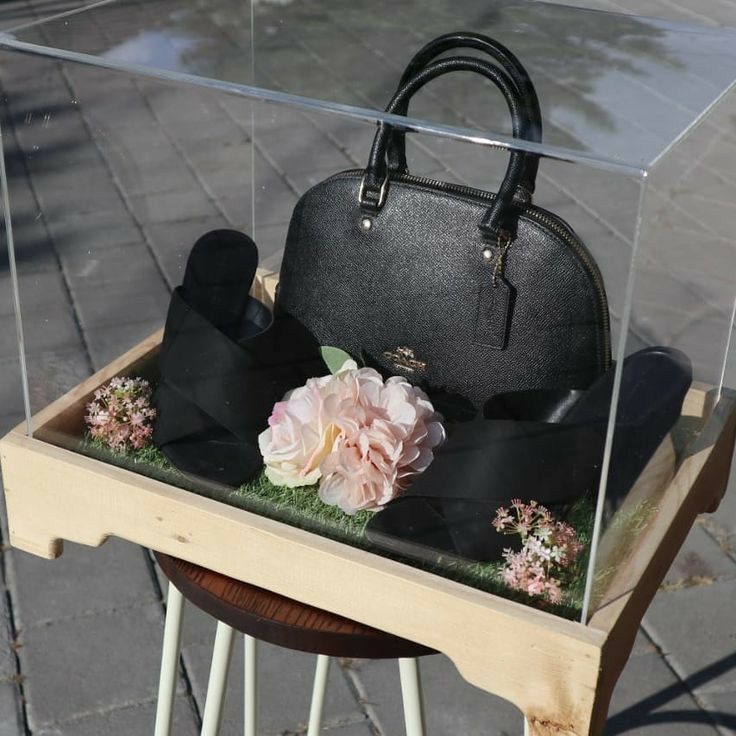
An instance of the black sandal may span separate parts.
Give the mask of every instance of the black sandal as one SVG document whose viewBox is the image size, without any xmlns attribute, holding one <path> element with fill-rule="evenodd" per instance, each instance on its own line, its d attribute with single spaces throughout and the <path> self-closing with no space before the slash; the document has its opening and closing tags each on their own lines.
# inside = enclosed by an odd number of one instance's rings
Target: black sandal
<svg viewBox="0 0 736 736">
<path fill-rule="evenodd" d="M 457 426 L 444 446 L 437 451 L 431 465 L 406 492 L 375 515 L 368 524 L 365 532 L 372 543 L 398 554 L 433 561 L 442 555 L 483 562 L 500 560 L 504 549 L 512 545 L 509 538 L 495 532 L 491 523 L 499 506 L 508 507 L 513 499 L 536 500 L 562 519 L 574 502 L 585 496 L 595 499 L 598 487 L 614 379 L 613 367 L 587 390 L 523 391 L 495 396 L 484 406 L 483 417 Z M 607 494 L 607 506 L 617 508 L 671 428 L 680 417 L 683 401 L 693 377 L 690 362 L 682 352 L 666 348 L 647 348 L 624 360 Z"/>
<path fill-rule="evenodd" d="M 157 412 L 152 441 L 181 472 L 200 483 L 220 487 L 237 487 L 254 476 L 263 465 L 256 438 L 265 428 L 274 405 L 290 389 L 304 384 L 309 377 L 328 374 L 316 341 L 298 321 L 286 315 L 276 315 L 249 294 L 258 263 L 258 251 L 250 237 L 232 230 L 215 230 L 199 238 L 190 253 L 182 285 L 173 291 L 159 358 L 160 379 L 153 397 Z"/>
</svg>

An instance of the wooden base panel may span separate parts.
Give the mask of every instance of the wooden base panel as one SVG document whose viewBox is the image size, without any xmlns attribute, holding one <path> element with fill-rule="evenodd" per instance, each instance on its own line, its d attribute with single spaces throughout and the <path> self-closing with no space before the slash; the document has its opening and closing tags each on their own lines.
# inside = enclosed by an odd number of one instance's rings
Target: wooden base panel
<svg viewBox="0 0 736 736">
<path fill-rule="evenodd" d="M 0 441 L 11 545 L 49 560 L 63 553 L 63 539 L 95 547 L 114 535 L 445 653 L 469 683 L 513 702 L 526 716 L 532 736 L 597 736 L 603 732 L 611 693 L 631 651 L 637 628 L 668 567 L 699 513 L 714 507 L 725 492 L 736 435 L 736 401 L 732 393 L 718 397 L 701 388 L 692 389 L 685 410 L 705 423 L 699 440 L 675 469 L 673 451 L 665 443 L 631 492 L 631 504 L 660 488 L 658 509 L 621 560 L 615 523 L 604 536 L 600 547 L 602 562 L 616 568 L 598 595 L 596 608 L 587 625 L 570 621 L 186 491 L 76 453 L 63 447 L 63 438 L 80 430 L 81 410 L 95 388 L 156 352 L 160 340 L 158 332 L 34 417 L 34 437 L 28 437 L 21 426 Z M 277 282 L 273 275 L 259 274 L 257 295 L 267 301 Z"/>
</svg>

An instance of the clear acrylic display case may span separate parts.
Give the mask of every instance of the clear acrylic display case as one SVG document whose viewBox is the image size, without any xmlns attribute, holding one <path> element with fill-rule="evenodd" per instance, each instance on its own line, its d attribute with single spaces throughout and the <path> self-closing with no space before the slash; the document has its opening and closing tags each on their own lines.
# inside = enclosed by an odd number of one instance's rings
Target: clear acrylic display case
<svg viewBox="0 0 736 736">
<path fill-rule="evenodd" d="M 243 3 L 102 0 L 2 33 L 3 62 L 22 70 L 7 87 L 1 125 L 4 159 L 3 366 L 17 386 L 0 405 L 5 430 L 22 420 L 2 443 L 12 543 L 40 555 L 58 556 L 62 538 L 98 545 L 109 535 L 122 536 L 446 651 L 470 681 L 516 701 L 537 730 L 553 708 L 567 708 L 580 733 L 593 731 L 632 642 L 637 622 L 696 515 L 716 505 L 725 488 L 736 424 L 733 336 L 736 288 L 733 232 L 736 142 L 731 123 L 736 65 L 736 33 L 535 2 L 353 2 L 293 0 Z M 576 390 L 575 401 L 593 401 L 595 419 L 585 420 L 596 437 L 566 468 L 575 497 L 551 508 L 555 519 L 570 524 L 583 548 L 570 564 L 544 568 L 559 590 L 553 596 L 539 592 L 508 558 L 477 559 L 426 539 L 462 533 L 441 505 L 424 537 L 395 525 L 383 535 L 365 534 L 378 510 L 349 515 L 319 502 L 316 487 L 286 492 L 258 477 L 235 489 L 199 482 L 150 449 L 113 452 L 90 438 L 84 419 L 96 390 L 115 376 L 142 376 L 157 385 L 158 350 L 172 290 L 181 284 L 191 246 L 205 232 L 225 227 L 248 233 L 258 245 L 261 262 L 251 293 L 272 309 L 292 211 L 304 192 L 339 171 L 365 168 L 378 122 L 407 132 L 409 169 L 414 176 L 497 192 L 511 151 L 540 158 L 533 205 L 518 205 L 539 220 L 551 216 L 571 231 L 610 315 L 610 336 L 601 343 L 610 392 L 591 400 L 596 383 L 539 385 L 533 375 L 519 376 L 517 389 Z M 492 85 L 467 73 L 440 77 L 415 96 L 407 117 L 384 112 L 406 64 L 420 47 L 439 34 L 468 29 L 494 36 L 520 59 L 538 92 L 543 130 L 542 143 L 512 136 L 507 108 Z M 570 705 L 550 696 L 562 671 L 571 690 L 589 683 L 597 694 Z M 497 656 L 526 663 L 490 674 L 474 656 L 494 646 Z M 467 616 L 478 631 L 472 646 L 452 640 L 453 617 Z M 654 349 L 677 364 L 678 374 L 637 359 Z M 520 454 L 539 476 L 561 471 L 539 463 L 532 444 Z M 518 687 L 538 663 L 540 683 L 531 695 Z M 564 334 L 564 317 L 537 314 L 535 318 Z M 435 631 L 422 607 L 430 603 L 443 611 Z M 505 256 L 513 288 L 514 242 Z M 494 514 L 485 509 L 488 535 L 495 535 Z M 524 503 L 536 500 L 535 487 L 518 493 Z M 538 298 L 517 288 L 516 302 Z M 379 264 L 366 262 L 366 273 L 380 273 Z"/>
</svg>

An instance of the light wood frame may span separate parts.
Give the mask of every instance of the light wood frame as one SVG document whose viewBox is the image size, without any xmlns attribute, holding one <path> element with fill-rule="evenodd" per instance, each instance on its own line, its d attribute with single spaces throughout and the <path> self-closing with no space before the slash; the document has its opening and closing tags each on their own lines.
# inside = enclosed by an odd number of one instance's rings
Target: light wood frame
<svg viewBox="0 0 736 736">
<path fill-rule="evenodd" d="M 0 441 L 11 545 L 49 560 L 63 554 L 63 539 L 96 547 L 112 535 L 172 555 L 445 652 L 468 682 L 511 701 L 526 715 L 532 736 L 597 736 L 603 732 L 612 690 L 628 658 L 642 616 L 699 512 L 715 510 L 726 489 L 736 433 L 736 395 L 729 391 L 717 398 L 703 387 L 692 388 L 683 413 L 703 419 L 698 439 L 674 472 L 671 444 L 664 443 L 630 494 L 631 504 L 657 484 L 663 487 L 657 512 L 619 560 L 621 544 L 615 524 L 602 540 L 600 556 L 618 566 L 598 598 L 598 603 L 587 625 L 572 622 L 411 567 L 224 504 L 67 450 L 62 444 L 72 425 L 78 428 L 83 407 L 96 387 L 156 353 L 162 335 L 157 332 L 33 417 L 34 437 L 27 436 L 23 424 Z M 265 301 L 272 298 L 278 277 L 260 272 L 255 294 Z"/>
</svg>

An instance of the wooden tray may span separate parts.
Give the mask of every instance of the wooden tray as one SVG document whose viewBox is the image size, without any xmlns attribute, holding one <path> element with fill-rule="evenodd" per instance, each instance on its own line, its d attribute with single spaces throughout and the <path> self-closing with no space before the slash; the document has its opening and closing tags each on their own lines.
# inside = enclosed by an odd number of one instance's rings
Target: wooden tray
<svg viewBox="0 0 736 736">
<path fill-rule="evenodd" d="M 671 442 L 664 442 L 629 495 L 618 516 L 625 519 L 642 499 L 656 499 L 657 511 L 636 537 L 627 537 L 626 524 L 611 523 L 600 544 L 601 567 L 612 571 L 596 594 L 596 607 L 587 625 L 572 622 L 399 563 L 78 454 L 64 447 L 65 438 L 79 433 L 85 404 L 98 386 L 156 353 L 162 333 L 156 333 L 33 417 L 34 437 L 27 437 L 23 424 L 0 440 L 11 545 L 49 560 L 63 554 L 63 539 L 96 547 L 112 535 L 163 552 L 444 652 L 470 683 L 513 702 L 525 715 L 534 736 L 602 734 L 611 693 L 629 655 L 642 616 L 699 512 L 715 510 L 725 492 L 736 437 L 736 393 L 724 392 L 720 397 L 703 386 L 689 392 L 683 412 L 703 427 L 676 467 Z M 278 277 L 260 272 L 255 294 L 266 302 L 272 298 Z"/>
</svg>

